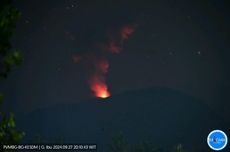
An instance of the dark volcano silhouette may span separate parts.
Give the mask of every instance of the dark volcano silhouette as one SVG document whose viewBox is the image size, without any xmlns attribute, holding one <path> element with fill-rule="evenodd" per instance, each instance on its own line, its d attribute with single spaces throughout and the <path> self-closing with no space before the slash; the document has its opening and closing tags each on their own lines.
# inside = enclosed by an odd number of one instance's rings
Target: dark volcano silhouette
<svg viewBox="0 0 230 152">
<path fill-rule="evenodd" d="M 142 141 L 149 141 L 158 147 L 161 146 L 172 146 L 179 143 L 192 147 L 203 148 L 208 148 L 206 141 L 207 136 L 209 132 L 215 129 L 226 129 L 227 126 L 222 119 L 218 117 L 218 113 L 209 109 L 210 108 L 200 101 L 192 97 L 170 89 L 158 88 L 159 89 L 152 88 L 148 89 L 128 92 L 105 99 L 94 99 L 76 104 L 57 105 L 49 108 L 37 110 L 20 117 L 18 123 L 19 127 L 26 132 L 25 141 L 35 140 L 35 135 L 40 135 L 44 142 L 54 142 L 61 138 L 63 143 L 97 143 L 99 147 L 107 146 L 111 141 L 112 137 L 120 132 L 122 132 L 129 142 L 134 143 Z"/>
</svg>

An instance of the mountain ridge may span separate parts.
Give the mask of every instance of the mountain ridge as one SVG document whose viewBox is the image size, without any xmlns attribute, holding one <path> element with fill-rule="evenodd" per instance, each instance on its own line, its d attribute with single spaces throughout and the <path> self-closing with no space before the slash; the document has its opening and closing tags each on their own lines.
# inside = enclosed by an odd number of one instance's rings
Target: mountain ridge
<svg viewBox="0 0 230 152">
<path fill-rule="evenodd" d="M 139 90 L 127 92 L 104 99 L 94 99 L 75 104 L 59 105 L 35 111 L 23 116 L 23 117 L 18 125 L 23 129 L 24 128 L 26 133 L 32 137 L 39 134 L 51 142 L 57 137 L 63 137 L 67 143 L 72 142 L 98 143 L 100 145 L 108 145 L 112 137 L 122 131 L 129 141 L 134 143 L 147 140 L 152 141 L 156 146 L 163 145 L 167 146 L 181 143 L 187 145 L 197 145 L 197 147 L 207 147 L 206 139 L 209 132 L 215 129 L 226 129 L 227 127 L 223 120 L 208 107 L 203 103 L 192 97 L 171 89 L 159 88 L 151 88 L 149 89 Z M 29 140 L 28 136 L 25 140 Z"/>
</svg>

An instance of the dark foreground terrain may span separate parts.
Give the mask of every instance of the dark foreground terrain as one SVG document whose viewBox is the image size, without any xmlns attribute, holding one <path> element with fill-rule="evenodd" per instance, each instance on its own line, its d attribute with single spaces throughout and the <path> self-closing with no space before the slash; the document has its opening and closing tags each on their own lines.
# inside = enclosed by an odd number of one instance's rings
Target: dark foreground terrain
<svg viewBox="0 0 230 152">
<path fill-rule="evenodd" d="M 94 99 L 76 104 L 58 105 L 44 109 L 37 110 L 28 114 L 18 117 L 18 127 L 26 133 L 24 142 L 40 142 L 53 143 L 57 142 L 70 143 L 95 143 L 98 145 L 99 151 L 103 151 L 111 142 L 113 136 L 121 132 L 130 143 L 138 143 L 144 141 L 152 142 L 157 147 L 171 147 L 179 143 L 193 149 L 201 149 L 205 151 L 210 151 L 207 145 L 206 140 L 208 133 L 215 129 L 220 129 L 228 131 L 227 124 L 218 114 L 218 112 L 212 110 L 200 101 L 176 91 L 170 89 L 154 88 L 150 89 L 128 92 L 105 99 Z"/>
</svg>

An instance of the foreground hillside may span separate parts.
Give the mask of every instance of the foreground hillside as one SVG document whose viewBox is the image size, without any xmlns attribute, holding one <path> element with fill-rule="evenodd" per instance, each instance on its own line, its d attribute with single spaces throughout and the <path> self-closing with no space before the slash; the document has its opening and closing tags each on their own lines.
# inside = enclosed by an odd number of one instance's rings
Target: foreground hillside
<svg viewBox="0 0 230 152">
<path fill-rule="evenodd" d="M 99 148 L 103 149 L 107 145 L 110 143 L 113 136 L 121 132 L 132 143 L 137 143 L 141 141 L 149 141 L 157 146 L 163 146 L 167 147 L 180 143 L 189 147 L 195 147 L 204 149 L 208 148 L 206 143 L 206 139 L 209 132 L 214 129 L 221 129 L 225 130 L 227 127 L 223 120 L 219 117 L 217 112 L 211 110 L 201 102 L 191 97 L 169 89 L 154 88 L 150 89 L 133 91 L 111 97 L 107 99 L 94 99 L 76 104 L 66 104 L 58 105 L 44 109 L 37 110 L 28 114 L 20 116 L 18 123 L 19 127 L 26 132 L 25 141 L 35 141 L 38 136 L 42 142 L 50 142 L 81 143 L 97 143 Z"/>
</svg>

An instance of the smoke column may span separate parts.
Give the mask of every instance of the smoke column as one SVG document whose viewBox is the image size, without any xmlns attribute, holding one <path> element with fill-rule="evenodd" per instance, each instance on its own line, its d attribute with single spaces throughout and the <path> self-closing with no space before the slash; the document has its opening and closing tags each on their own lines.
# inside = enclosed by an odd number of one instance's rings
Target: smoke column
<svg viewBox="0 0 230 152">
<path fill-rule="evenodd" d="M 109 65 L 108 61 L 104 58 L 96 58 L 96 60 L 94 62 L 94 72 L 90 75 L 89 80 L 89 84 L 91 89 L 96 97 L 105 98 L 109 97 L 110 95 L 110 91 L 109 93 L 108 87 L 106 83 L 106 77 L 105 77 L 107 72 L 108 72 Z"/>
<path fill-rule="evenodd" d="M 95 50 L 99 50 L 99 52 L 95 52 L 84 54 L 78 55 L 74 55 L 73 58 L 74 62 L 77 63 L 84 61 L 84 62 L 87 66 L 88 67 L 90 72 L 89 71 L 88 83 L 90 87 L 91 90 L 96 97 L 102 98 L 106 98 L 110 96 L 111 95 L 109 91 L 108 86 L 106 82 L 106 74 L 108 73 L 109 67 L 109 63 L 106 57 L 107 53 L 120 53 L 123 49 L 124 42 L 129 39 L 134 32 L 136 27 L 136 25 L 129 24 L 123 26 L 116 31 L 108 32 L 107 37 L 107 41 L 105 42 L 96 43 L 94 47 Z"/>
</svg>

